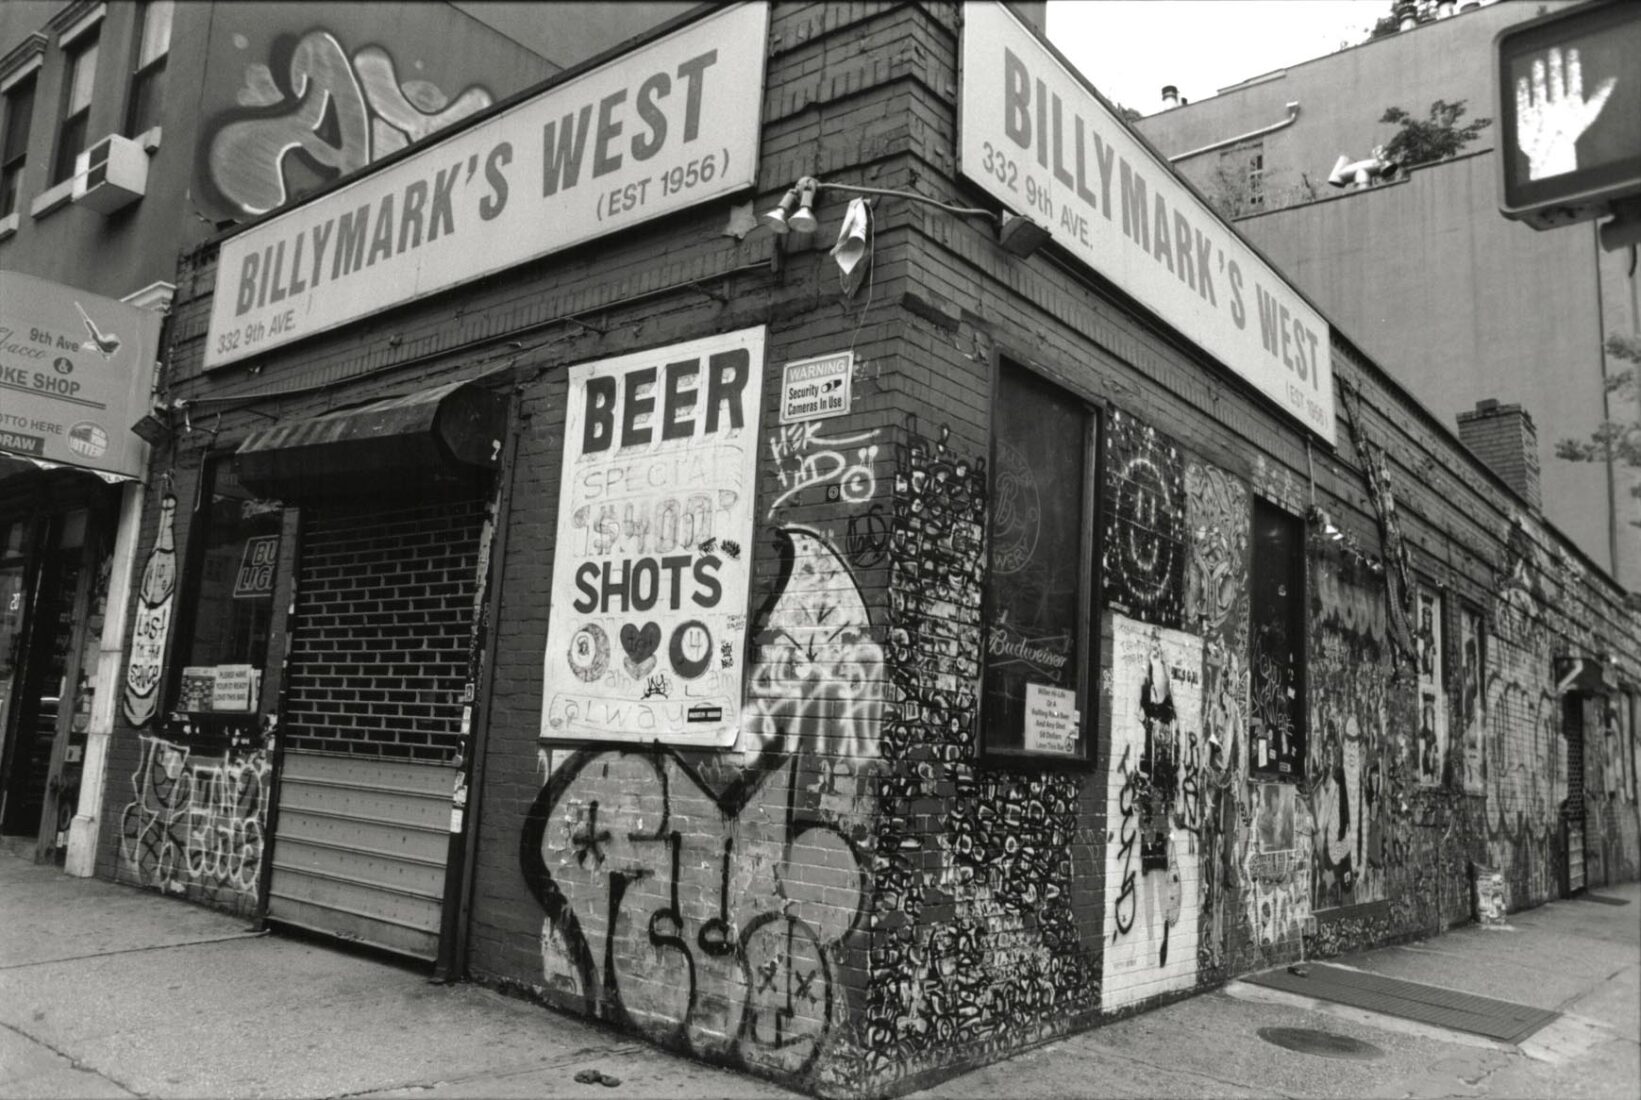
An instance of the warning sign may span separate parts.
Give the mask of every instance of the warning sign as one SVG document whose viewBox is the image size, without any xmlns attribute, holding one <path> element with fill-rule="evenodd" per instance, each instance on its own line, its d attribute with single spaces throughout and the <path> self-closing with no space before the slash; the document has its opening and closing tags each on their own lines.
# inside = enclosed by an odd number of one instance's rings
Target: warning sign
<svg viewBox="0 0 1641 1100">
<path fill-rule="evenodd" d="M 848 413 L 851 402 L 851 381 L 853 370 L 853 351 L 792 362 L 784 365 L 783 376 L 780 422 L 784 424 L 835 417 Z"/>
</svg>

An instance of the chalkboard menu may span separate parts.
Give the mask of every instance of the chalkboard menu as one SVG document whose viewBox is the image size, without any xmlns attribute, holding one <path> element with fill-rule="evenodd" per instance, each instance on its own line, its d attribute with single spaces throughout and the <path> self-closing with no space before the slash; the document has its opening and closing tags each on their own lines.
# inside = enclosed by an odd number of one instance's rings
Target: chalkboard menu
<svg viewBox="0 0 1641 1100">
<path fill-rule="evenodd" d="M 1087 757 L 1086 613 L 1089 554 L 1085 542 L 1091 526 L 1088 467 L 1095 429 L 1092 413 L 1082 401 L 1023 369 L 1004 363 L 994 415 L 989 569 L 985 605 L 986 642 L 982 710 L 984 744 L 988 751 L 1079 759 Z"/>
</svg>

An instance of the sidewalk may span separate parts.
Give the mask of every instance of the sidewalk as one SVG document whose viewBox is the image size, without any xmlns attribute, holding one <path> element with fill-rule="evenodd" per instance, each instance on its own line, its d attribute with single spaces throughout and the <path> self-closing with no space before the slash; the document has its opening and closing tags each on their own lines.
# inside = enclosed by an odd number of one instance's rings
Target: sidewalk
<svg viewBox="0 0 1641 1100">
<path fill-rule="evenodd" d="M 697 1064 L 615 1032 L 473 985 L 434 986 L 415 970 L 303 939 L 248 934 L 242 921 L 156 895 L 99 881 L 72 879 L 0 849 L 0 1097 L 421 1096 L 775 1097 L 792 1095 L 765 1081 Z M 1635 1096 L 1641 1074 L 1641 886 L 1628 884 L 1596 891 L 1631 903 L 1560 902 L 1511 917 L 1509 931 L 1460 930 L 1434 940 L 1335 960 L 1343 965 L 1561 1011 L 1562 1017 L 1516 1048 L 1239 983 L 1043 1047 L 917 1094 L 942 1097 L 1183 1096 L 1592 1097 Z M 1367 1060 L 1329 1058 L 1282 1049 L 1258 1037 L 1268 1027 L 1310 1028 L 1364 1041 L 1382 1053 Z M 597 1070 L 621 1080 L 615 1088 L 575 1083 L 582 1070 Z"/>
</svg>

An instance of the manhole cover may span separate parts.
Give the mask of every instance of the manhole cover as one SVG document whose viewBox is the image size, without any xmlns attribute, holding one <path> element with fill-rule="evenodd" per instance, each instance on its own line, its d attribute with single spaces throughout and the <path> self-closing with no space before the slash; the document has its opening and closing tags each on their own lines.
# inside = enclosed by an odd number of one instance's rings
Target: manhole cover
<svg viewBox="0 0 1641 1100">
<path fill-rule="evenodd" d="M 1258 1029 L 1258 1035 L 1266 1041 L 1289 1050 L 1326 1057 L 1365 1060 L 1372 1060 L 1383 1056 L 1383 1052 L 1372 1044 L 1346 1036 L 1314 1029 L 1281 1027 L 1266 1027 Z"/>
</svg>

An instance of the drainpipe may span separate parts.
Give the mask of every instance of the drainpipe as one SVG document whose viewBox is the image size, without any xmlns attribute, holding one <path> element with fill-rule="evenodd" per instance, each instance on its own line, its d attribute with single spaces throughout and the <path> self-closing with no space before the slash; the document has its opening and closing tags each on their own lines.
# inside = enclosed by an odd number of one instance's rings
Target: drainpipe
<svg viewBox="0 0 1641 1100">
<path fill-rule="evenodd" d="M 1286 128 L 1296 121 L 1300 112 L 1300 103 L 1295 101 L 1286 104 L 1287 117 L 1279 122 L 1230 138 L 1218 141 L 1168 158 L 1171 164 L 1203 154 L 1239 144 Z"/>
</svg>

